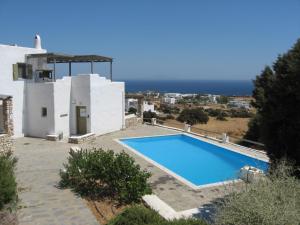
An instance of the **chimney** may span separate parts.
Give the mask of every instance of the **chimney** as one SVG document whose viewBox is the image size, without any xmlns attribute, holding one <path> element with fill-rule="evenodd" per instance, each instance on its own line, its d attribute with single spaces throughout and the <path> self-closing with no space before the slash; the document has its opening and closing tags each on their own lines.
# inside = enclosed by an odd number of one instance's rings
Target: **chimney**
<svg viewBox="0 0 300 225">
<path fill-rule="evenodd" d="M 39 35 L 37 33 L 35 36 L 34 44 L 34 48 L 38 49 L 42 49 L 41 44 L 41 39 Z"/>
</svg>

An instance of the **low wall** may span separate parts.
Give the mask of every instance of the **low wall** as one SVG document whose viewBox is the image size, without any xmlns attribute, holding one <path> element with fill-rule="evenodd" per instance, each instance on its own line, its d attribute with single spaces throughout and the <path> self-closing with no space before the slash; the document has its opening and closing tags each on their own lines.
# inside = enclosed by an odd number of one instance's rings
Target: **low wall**
<svg viewBox="0 0 300 225">
<path fill-rule="evenodd" d="M 125 127 L 127 128 L 137 126 L 142 121 L 140 117 L 139 119 L 136 115 L 133 114 L 132 114 L 125 116 Z"/>
<path fill-rule="evenodd" d="M 9 135 L 5 134 L 0 134 L 0 154 L 1 152 L 5 152 L 12 151 L 13 149 L 13 143 L 12 139 Z"/>
</svg>

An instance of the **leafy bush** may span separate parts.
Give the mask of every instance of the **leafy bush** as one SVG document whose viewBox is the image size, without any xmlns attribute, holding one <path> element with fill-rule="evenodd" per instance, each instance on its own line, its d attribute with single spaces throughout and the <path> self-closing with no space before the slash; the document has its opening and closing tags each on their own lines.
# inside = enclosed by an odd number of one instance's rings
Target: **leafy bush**
<svg viewBox="0 0 300 225">
<path fill-rule="evenodd" d="M 85 195 L 91 197 L 110 197 L 116 199 L 121 203 L 139 202 L 143 195 L 151 193 L 151 189 L 146 180 L 150 177 L 150 173 L 146 171 L 142 171 L 139 165 L 135 164 L 134 159 L 124 152 L 115 154 L 112 150 L 105 151 L 102 149 L 93 149 L 91 150 L 82 150 L 75 152 L 71 150 L 70 153 L 67 164 L 64 164 L 65 170 L 61 170 L 60 173 L 61 178 L 60 185 L 63 187 L 70 187 L 82 195 Z"/>
<path fill-rule="evenodd" d="M 230 112 L 230 116 L 233 118 L 249 118 L 254 116 L 255 115 L 248 110 L 246 109 L 231 109 Z"/>
<path fill-rule="evenodd" d="M 267 178 L 252 184 L 248 184 L 244 190 L 240 193 L 235 193 L 228 196 L 220 206 L 216 219 L 216 224 L 253 225 L 284 225 L 282 224 L 296 225 L 300 225 L 300 181 L 291 175 L 293 171 L 289 165 L 288 167 L 285 163 L 281 163 L 272 169 L 270 174 Z"/>
<path fill-rule="evenodd" d="M 170 119 L 171 120 L 175 119 L 175 117 L 173 115 L 169 114 L 166 116 L 166 119 Z"/>
<path fill-rule="evenodd" d="M 225 114 L 221 113 L 217 115 L 216 119 L 222 121 L 227 121 L 227 120 L 225 116 Z"/>
<path fill-rule="evenodd" d="M 230 99 L 226 96 L 221 96 L 216 99 L 217 101 L 217 103 L 222 104 L 227 104 L 229 100 Z"/>
<path fill-rule="evenodd" d="M 17 200 L 17 185 L 14 172 L 15 167 L 17 160 L 12 156 L 12 152 L 7 152 L 9 153 L 0 153 L 0 211 L 7 204 L 12 203 Z"/>
<path fill-rule="evenodd" d="M 148 111 L 143 112 L 143 118 L 146 119 L 157 118 L 157 114 L 155 112 L 151 112 L 150 110 Z"/>
<path fill-rule="evenodd" d="M 137 109 L 132 107 L 131 106 L 128 110 L 128 113 L 131 114 L 136 114 L 137 113 Z"/>
<path fill-rule="evenodd" d="M 220 114 L 221 110 L 219 109 L 215 109 L 209 108 L 204 111 L 207 112 L 209 116 L 214 117 L 218 116 Z"/>
<path fill-rule="evenodd" d="M 127 224 L 134 225 L 145 225 L 159 224 L 163 222 L 164 220 L 158 213 L 153 210 L 147 208 L 143 206 L 138 206 L 138 205 L 126 209 L 125 211 L 109 222 L 108 225 L 129 225 Z"/>
<path fill-rule="evenodd" d="M 168 221 L 163 218 L 156 212 L 143 206 L 134 206 L 127 209 L 122 213 L 119 215 L 114 219 L 107 224 L 110 225 L 162 225 L 206 225 L 206 223 L 200 220 L 192 219 L 183 219 L 171 221 Z"/>
<path fill-rule="evenodd" d="M 160 109 L 159 110 L 166 114 L 172 114 L 170 113 L 177 114 L 181 111 L 180 110 L 178 107 L 165 104 L 161 104 L 160 107 Z"/>
<path fill-rule="evenodd" d="M 180 114 L 177 119 L 177 120 L 181 122 L 185 122 L 191 125 L 193 125 L 199 123 L 207 123 L 209 119 L 208 115 L 204 112 L 202 108 L 197 108 L 195 109 L 184 109 Z"/>
</svg>

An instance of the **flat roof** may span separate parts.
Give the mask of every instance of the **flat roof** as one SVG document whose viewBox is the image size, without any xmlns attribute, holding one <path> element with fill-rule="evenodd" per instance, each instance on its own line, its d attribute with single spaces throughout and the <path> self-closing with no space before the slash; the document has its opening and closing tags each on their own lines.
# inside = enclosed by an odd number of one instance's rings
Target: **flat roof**
<svg viewBox="0 0 300 225">
<path fill-rule="evenodd" d="M 38 54 L 29 54 L 28 53 L 27 58 L 42 58 L 46 57 L 47 59 L 47 63 L 67 63 L 71 62 L 73 63 L 92 62 L 112 62 L 113 60 L 113 58 L 104 56 L 96 55 L 72 55 L 61 53 L 40 53 Z"/>
</svg>

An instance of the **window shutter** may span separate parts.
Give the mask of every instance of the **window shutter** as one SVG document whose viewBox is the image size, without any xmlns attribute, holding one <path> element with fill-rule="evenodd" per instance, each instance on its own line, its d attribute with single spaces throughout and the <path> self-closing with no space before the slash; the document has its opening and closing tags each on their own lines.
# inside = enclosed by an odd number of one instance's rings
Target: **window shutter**
<svg viewBox="0 0 300 225">
<path fill-rule="evenodd" d="M 16 80 L 18 80 L 18 64 L 13 64 L 13 78 L 14 82 Z"/>
<path fill-rule="evenodd" d="M 30 79 L 31 80 L 33 76 L 32 77 L 33 73 L 32 66 L 31 64 L 27 64 L 26 68 L 27 66 L 27 79 Z"/>
</svg>

